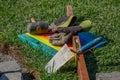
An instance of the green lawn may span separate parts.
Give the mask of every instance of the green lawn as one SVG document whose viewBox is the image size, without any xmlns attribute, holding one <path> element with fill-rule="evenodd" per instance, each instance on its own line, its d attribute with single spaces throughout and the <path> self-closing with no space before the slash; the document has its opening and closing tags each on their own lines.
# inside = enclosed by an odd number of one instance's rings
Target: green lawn
<svg viewBox="0 0 120 80">
<path fill-rule="evenodd" d="M 101 35 L 109 40 L 109 44 L 95 51 L 89 55 L 86 56 L 86 60 L 87 66 L 91 80 L 95 80 L 95 73 L 99 72 L 103 72 L 120 71 L 120 21 L 120 4 L 119 6 L 120 0 L 0 0 L 0 39 L 13 45 L 18 49 L 20 50 L 28 57 L 29 61 L 25 61 L 30 65 L 30 67 L 36 68 L 40 71 L 40 75 L 42 80 L 77 80 L 77 76 L 76 67 L 74 62 L 70 62 L 68 63 L 64 66 L 55 74 L 47 74 L 44 69 L 45 65 L 50 59 L 47 57 L 43 55 L 38 51 L 33 49 L 29 46 L 25 44 L 24 44 L 18 39 L 17 35 L 26 32 L 26 28 L 28 23 L 30 22 L 30 18 L 33 17 L 37 19 L 35 20 L 41 21 L 45 21 L 49 23 L 49 24 L 64 16 L 65 16 L 65 11 L 66 5 L 72 5 L 74 9 L 74 14 L 79 17 L 86 19 L 90 19 L 93 23 L 93 28 L 89 31 L 97 35 Z"/>
</svg>

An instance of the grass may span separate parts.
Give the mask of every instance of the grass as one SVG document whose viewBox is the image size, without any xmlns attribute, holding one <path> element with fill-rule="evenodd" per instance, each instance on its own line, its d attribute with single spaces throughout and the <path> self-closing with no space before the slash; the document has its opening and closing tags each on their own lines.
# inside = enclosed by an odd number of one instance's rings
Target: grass
<svg viewBox="0 0 120 80">
<path fill-rule="evenodd" d="M 16 46 L 16 48 L 20 50 L 28 57 L 29 61 L 26 61 L 30 66 L 36 68 L 40 71 L 41 75 L 40 75 L 42 80 L 77 80 L 77 76 L 75 63 L 68 63 L 61 69 L 55 74 L 48 74 L 44 71 L 44 67 L 45 65 L 50 59 L 43 55 L 38 51 L 33 49 L 29 46 L 25 44 L 24 44 L 18 39 L 17 35 L 20 34 L 25 33 L 27 24 L 30 22 L 30 18 L 33 17 L 37 19 L 35 20 L 41 21 L 45 21 L 49 23 L 49 24 L 64 16 L 65 16 L 65 9 L 66 5 L 72 5 L 74 9 L 74 14 L 79 17 L 81 17 L 85 19 L 90 19 L 93 23 L 93 28 L 89 31 L 95 34 L 100 35 L 108 39 L 109 40 L 109 44 L 99 49 L 94 51 L 93 53 L 86 56 L 86 60 L 87 66 L 91 80 L 95 80 L 95 74 L 98 72 L 103 72 L 120 71 L 120 37 L 119 39 L 120 31 L 120 5 L 119 6 L 120 1 L 118 0 L 63 0 L 50 0 L 52 1 L 46 0 L 0 0 L 0 20 L 1 18 L 0 25 L 0 40 L 2 40 Z"/>
</svg>

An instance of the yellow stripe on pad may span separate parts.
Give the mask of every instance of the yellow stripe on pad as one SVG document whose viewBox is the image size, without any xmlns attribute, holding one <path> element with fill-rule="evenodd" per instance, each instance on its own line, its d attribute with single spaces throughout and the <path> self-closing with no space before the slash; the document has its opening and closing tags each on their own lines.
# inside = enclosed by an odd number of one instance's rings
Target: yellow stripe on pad
<svg viewBox="0 0 120 80">
<path fill-rule="evenodd" d="M 46 34 L 44 35 L 39 36 L 41 35 L 33 35 L 29 33 L 26 33 L 27 35 L 43 43 L 57 50 L 59 50 L 63 47 L 59 46 L 56 46 L 52 45 L 49 41 L 49 35 Z"/>
</svg>

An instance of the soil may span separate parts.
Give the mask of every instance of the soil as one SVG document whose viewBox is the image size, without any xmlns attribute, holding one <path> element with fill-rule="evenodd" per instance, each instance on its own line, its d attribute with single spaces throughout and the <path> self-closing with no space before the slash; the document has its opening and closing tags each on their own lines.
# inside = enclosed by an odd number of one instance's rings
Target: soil
<svg viewBox="0 0 120 80">
<path fill-rule="evenodd" d="M 25 66 L 25 68 L 22 68 L 22 72 L 24 73 L 23 76 L 24 80 L 29 80 L 27 79 L 32 80 L 40 80 L 39 74 L 40 75 L 39 71 L 37 69 L 33 69 L 29 68 L 30 67 L 26 65 L 25 60 L 27 60 L 27 59 L 24 55 L 20 50 L 16 50 L 15 47 L 14 47 L 7 43 L 5 43 L 1 41 L 0 42 L 0 61 L 5 60 L 7 59 L 5 59 L 6 55 L 8 55 L 15 59 L 21 66 Z M 10 57 L 9 59 L 11 59 Z"/>
</svg>

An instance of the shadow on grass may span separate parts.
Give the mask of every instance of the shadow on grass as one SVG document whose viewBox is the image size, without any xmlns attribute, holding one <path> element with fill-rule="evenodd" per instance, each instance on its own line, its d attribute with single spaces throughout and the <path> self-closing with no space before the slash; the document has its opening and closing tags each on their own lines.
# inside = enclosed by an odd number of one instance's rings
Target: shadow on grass
<svg viewBox="0 0 120 80">
<path fill-rule="evenodd" d="M 61 73 L 67 73 L 68 72 L 77 73 L 77 67 L 75 62 L 74 61 L 72 62 L 70 61 L 68 62 L 64 65 L 63 65 L 59 71 Z"/>
<path fill-rule="evenodd" d="M 96 58 L 94 54 L 92 53 L 85 55 L 86 66 L 87 68 L 90 79 L 91 80 L 96 80 L 96 74 L 98 70 L 98 67 Z"/>
</svg>

